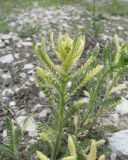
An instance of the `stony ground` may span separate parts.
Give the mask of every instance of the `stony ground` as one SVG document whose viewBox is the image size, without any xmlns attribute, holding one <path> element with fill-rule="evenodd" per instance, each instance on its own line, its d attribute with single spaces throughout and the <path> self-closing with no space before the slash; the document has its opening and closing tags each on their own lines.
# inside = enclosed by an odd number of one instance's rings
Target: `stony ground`
<svg viewBox="0 0 128 160">
<path fill-rule="evenodd" d="M 36 121 L 48 121 L 48 118 L 50 118 L 50 113 L 51 111 L 50 106 L 46 99 L 44 94 L 41 92 L 39 90 L 35 83 L 35 74 L 34 69 L 39 63 L 34 53 L 33 48 L 33 43 L 36 41 L 40 47 L 42 34 L 48 39 L 51 32 L 54 32 L 56 37 L 59 31 L 65 32 L 69 32 L 71 35 L 76 32 L 76 30 L 82 28 L 91 22 L 91 18 L 86 18 L 83 16 L 84 10 L 77 7 L 68 6 L 62 7 L 57 7 L 41 8 L 36 6 L 32 9 L 24 10 L 19 14 L 14 16 L 13 14 L 9 16 L 7 20 L 9 25 L 12 30 L 9 34 L 0 33 L 0 93 L 0 99 L 1 97 L 0 106 L 0 129 L 3 134 L 4 127 L 2 117 L 3 112 L 2 111 L 4 107 L 9 109 L 10 115 L 15 117 L 15 118 L 19 124 L 27 117 L 29 117 L 29 124 L 27 128 L 30 137 L 35 137 L 36 133 L 35 129 Z M 106 15 L 107 20 L 101 21 L 105 28 L 105 32 L 100 35 L 100 41 L 108 40 L 112 40 L 112 37 L 115 31 L 120 35 L 120 41 L 128 41 L 128 33 L 127 31 L 128 17 L 112 16 Z M 116 111 L 107 116 L 107 118 L 103 117 L 102 116 L 104 123 L 114 123 L 121 130 L 128 129 L 128 108 L 127 111 L 121 115 L 119 110 Z M 31 37 L 21 38 L 19 34 L 17 34 L 23 32 L 25 24 L 33 26 L 39 26 L 38 32 Z M 124 97 L 128 99 L 128 90 L 126 90 Z M 128 106 L 128 102 L 125 98 L 124 106 Z M 95 43 L 92 38 L 90 43 Z M 50 52 L 50 48 L 46 48 Z M 128 156 L 128 149 L 126 152 Z"/>
</svg>

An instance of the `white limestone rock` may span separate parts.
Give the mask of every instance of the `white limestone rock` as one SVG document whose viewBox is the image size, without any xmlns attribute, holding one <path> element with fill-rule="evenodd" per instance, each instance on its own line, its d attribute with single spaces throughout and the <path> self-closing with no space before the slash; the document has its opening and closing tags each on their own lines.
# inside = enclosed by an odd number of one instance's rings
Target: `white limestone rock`
<svg viewBox="0 0 128 160">
<path fill-rule="evenodd" d="M 39 118 L 44 118 L 48 115 L 47 114 L 51 113 L 51 109 L 49 108 L 44 109 L 42 112 L 39 113 Z"/>
<path fill-rule="evenodd" d="M 27 63 L 29 64 L 25 64 L 23 68 L 23 69 L 27 69 L 28 70 L 34 68 L 34 65 L 31 63 Z"/>
<path fill-rule="evenodd" d="M 13 95 L 13 92 L 11 88 L 7 88 L 2 91 L 2 96 L 6 96 L 4 97 L 11 95 Z"/>
<path fill-rule="evenodd" d="M 16 102 L 15 101 L 11 101 L 9 104 L 10 107 L 12 107 L 16 105 Z"/>
<path fill-rule="evenodd" d="M 119 123 L 119 114 L 118 113 L 114 113 L 110 115 L 110 120 L 115 124 L 116 124 L 117 127 Z"/>
<path fill-rule="evenodd" d="M 24 42 L 22 42 L 22 45 L 25 47 L 32 47 L 33 45 L 33 43 L 28 41 Z"/>
<path fill-rule="evenodd" d="M 128 100 L 124 98 L 122 98 L 122 100 L 120 104 L 116 106 L 116 112 L 120 114 L 121 115 L 123 115 L 128 114 Z"/>
<path fill-rule="evenodd" d="M 37 135 L 36 127 L 36 123 L 34 119 L 33 118 L 33 117 L 20 116 L 16 118 L 18 124 L 20 125 L 23 130 L 28 131 L 29 136 L 32 137 L 36 137 Z"/>
<path fill-rule="evenodd" d="M 111 135 L 113 136 L 108 138 L 110 148 L 112 149 L 114 153 L 115 153 L 119 156 L 123 155 L 124 156 L 128 156 L 128 130 L 121 130 L 123 131 L 116 132 L 113 134 Z"/>
<path fill-rule="evenodd" d="M 11 35 L 7 34 L 0 34 L 0 38 L 3 40 L 9 40 L 13 37 Z"/>
<path fill-rule="evenodd" d="M 4 48 L 5 47 L 5 43 L 1 42 L 0 43 L 0 48 Z"/>
<path fill-rule="evenodd" d="M 44 91 L 40 91 L 39 94 L 39 98 L 41 98 L 41 99 L 46 97 L 46 95 L 42 92 Z"/>
<path fill-rule="evenodd" d="M 4 63 L 2 64 L 6 63 L 10 63 L 14 61 L 14 58 L 12 54 L 7 54 L 9 55 L 5 55 L 1 57 L 0 58 L 0 63 Z"/>
</svg>

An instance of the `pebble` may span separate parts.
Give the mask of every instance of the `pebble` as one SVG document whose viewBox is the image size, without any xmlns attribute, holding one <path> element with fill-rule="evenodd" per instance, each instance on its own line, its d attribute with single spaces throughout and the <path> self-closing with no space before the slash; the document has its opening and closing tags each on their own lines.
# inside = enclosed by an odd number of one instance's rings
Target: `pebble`
<svg viewBox="0 0 128 160">
<path fill-rule="evenodd" d="M 110 115 L 110 120 L 115 124 L 118 126 L 119 122 L 119 117 L 118 113 L 114 113 Z"/>
<path fill-rule="evenodd" d="M 6 96 L 4 97 L 11 95 L 13 95 L 13 93 L 12 89 L 8 88 L 7 90 L 7 88 L 2 91 L 2 96 Z"/>
<path fill-rule="evenodd" d="M 35 105 L 31 111 L 34 112 L 38 110 L 42 107 L 42 105 L 38 103 L 38 104 Z"/>
<path fill-rule="evenodd" d="M 39 113 L 39 118 L 44 118 L 48 115 L 47 114 L 51 113 L 51 109 L 49 108 L 44 109 L 42 112 Z"/>
<path fill-rule="evenodd" d="M 0 48 L 4 48 L 5 47 L 5 43 L 1 42 L 0 44 Z"/>
<path fill-rule="evenodd" d="M 34 65 L 31 63 L 27 63 L 29 64 L 25 64 L 23 68 L 23 69 L 27 69 L 28 70 L 34 68 Z"/>
<path fill-rule="evenodd" d="M 4 63 L 2 64 L 7 63 L 12 63 L 14 60 L 14 58 L 12 54 L 7 54 L 9 55 L 5 55 L 1 57 L 0 58 L 0 63 Z"/>
<path fill-rule="evenodd" d="M 121 115 L 123 115 L 128 114 L 128 100 L 124 98 L 122 98 L 122 100 L 120 104 L 116 106 L 116 112 L 120 114 Z"/>
<path fill-rule="evenodd" d="M 22 45 L 25 47 L 32 47 L 33 45 L 33 43 L 28 41 L 29 42 L 22 42 Z"/>
<path fill-rule="evenodd" d="M 122 155 L 127 156 L 128 156 L 128 130 L 121 130 L 123 131 L 116 132 L 111 135 L 113 136 L 108 138 L 109 143 L 109 147 L 113 150 L 113 152 L 120 156 Z"/>
<path fill-rule="evenodd" d="M 13 37 L 11 35 L 7 34 L 0 34 L 0 39 L 5 40 L 9 40 Z"/>
<path fill-rule="evenodd" d="M 11 101 L 9 104 L 10 107 L 12 107 L 16 105 L 16 102 L 15 101 Z"/>
<path fill-rule="evenodd" d="M 24 79 L 27 77 L 26 73 L 22 72 L 21 72 L 19 76 Z"/>
<path fill-rule="evenodd" d="M 39 98 L 45 98 L 47 96 L 42 92 L 44 91 L 40 91 L 39 94 Z"/>
<path fill-rule="evenodd" d="M 36 127 L 36 123 L 33 117 L 21 116 L 17 117 L 16 120 L 17 122 L 23 130 L 28 131 L 29 136 L 32 137 L 36 137 L 37 135 Z"/>
</svg>

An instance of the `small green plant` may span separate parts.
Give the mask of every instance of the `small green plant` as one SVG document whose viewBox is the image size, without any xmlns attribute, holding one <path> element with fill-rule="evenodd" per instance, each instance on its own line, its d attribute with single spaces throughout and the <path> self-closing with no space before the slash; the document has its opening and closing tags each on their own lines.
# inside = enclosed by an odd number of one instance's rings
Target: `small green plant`
<svg viewBox="0 0 128 160">
<path fill-rule="evenodd" d="M 103 32 L 104 28 L 104 24 L 102 20 L 106 20 L 106 18 L 103 13 L 99 13 L 98 11 L 99 7 L 96 2 L 96 0 L 92 0 L 91 3 L 92 4 L 88 4 L 89 8 L 88 6 L 88 11 L 85 12 L 85 16 L 91 18 L 91 24 L 89 21 L 86 28 L 88 29 L 85 29 L 87 30 L 83 29 L 84 32 L 84 30 L 87 32 L 88 35 L 90 31 L 90 35 L 92 35 L 96 38 L 97 38 L 99 34 Z"/>
<path fill-rule="evenodd" d="M 124 64 L 124 57 L 126 54 L 126 45 L 120 46 L 119 41 L 117 36 L 115 34 L 114 40 L 116 48 L 113 52 L 107 42 L 104 48 L 104 60 L 98 65 L 96 59 L 100 49 L 98 43 L 96 46 L 89 59 L 82 65 L 78 69 L 76 65 L 81 56 L 84 49 L 85 41 L 84 37 L 80 36 L 73 39 L 71 39 L 67 33 L 64 38 L 60 32 L 58 39 L 58 45 L 56 49 L 54 42 L 53 35 L 51 33 L 50 41 L 51 47 L 56 56 L 58 60 L 57 64 L 54 64 L 46 50 L 45 38 L 42 39 L 42 46 L 41 51 L 35 43 L 34 49 L 36 53 L 40 60 L 43 68 L 38 67 L 36 68 L 37 76 L 37 82 L 43 92 L 45 93 L 52 105 L 53 113 L 53 119 L 52 123 L 53 127 L 49 130 L 43 131 L 43 138 L 42 139 L 48 142 L 50 140 L 49 147 L 50 145 L 50 151 L 49 156 L 51 160 L 56 160 L 58 156 L 59 152 L 59 146 L 63 140 L 64 134 L 64 130 L 66 130 L 66 134 L 70 133 L 76 136 L 77 140 L 82 138 L 86 140 L 87 132 L 91 133 L 91 130 L 95 123 L 97 119 L 102 113 L 106 109 L 111 107 L 119 103 L 121 98 L 118 96 L 114 96 L 115 91 L 120 90 L 126 88 L 126 84 L 119 85 L 117 82 L 123 73 L 127 72 L 127 65 Z M 86 84 L 86 90 L 84 93 L 87 98 L 88 96 L 88 105 L 84 107 L 84 98 L 77 99 L 76 96 Z M 53 133 L 56 137 L 49 136 Z"/>
<path fill-rule="evenodd" d="M 22 29 L 23 30 L 19 32 L 19 36 L 22 38 L 23 38 L 31 37 L 32 39 L 32 36 L 40 31 L 40 27 L 38 26 L 39 27 L 35 26 L 34 26 L 31 24 L 25 24 Z"/>
<path fill-rule="evenodd" d="M 11 119 L 7 117 L 5 121 L 6 128 L 7 134 L 7 144 L 2 142 L 0 142 L 0 155 L 1 153 L 0 157 L 3 159 L 7 160 L 11 158 L 12 159 L 17 160 L 21 159 L 20 156 L 21 138 L 22 140 L 22 132 L 21 130 L 14 127 L 14 123 Z"/>
<path fill-rule="evenodd" d="M 83 151 L 82 155 L 83 153 L 84 160 L 96 160 L 97 156 L 96 153 L 97 155 L 97 147 L 103 144 L 104 142 L 104 140 L 102 140 L 98 142 L 97 142 L 94 140 L 92 140 L 90 147 L 87 147 L 86 150 L 86 152 L 89 151 L 89 153 L 87 154 L 84 153 L 85 152 L 83 149 L 82 153 Z M 75 144 L 71 135 L 70 137 L 69 135 L 68 140 L 68 148 L 70 155 L 70 156 L 62 158 L 61 160 L 76 160 L 77 158 L 77 153 Z M 37 151 L 37 155 L 40 159 L 41 160 L 51 160 L 41 152 L 39 151 Z M 106 156 L 102 155 L 97 159 L 100 160 L 105 160 L 105 157 Z"/>
<path fill-rule="evenodd" d="M 41 149 L 39 148 L 43 145 L 43 141 L 39 141 L 37 140 L 34 142 L 28 145 L 28 141 L 27 143 L 26 140 L 24 129 L 22 129 L 21 128 L 14 120 L 10 118 L 5 115 L 5 134 L 7 134 L 6 137 L 3 138 L 3 140 L 0 140 L 0 159 L 9 160 L 13 159 L 14 160 L 29 160 L 36 155 L 35 154 L 35 153 L 37 149 Z M 25 126 L 27 121 L 25 122 L 24 123 L 24 127 L 25 129 Z M 25 149 L 24 151 L 24 143 L 26 144 Z"/>
<path fill-rule="evenodd" d="M 7 22 L 3 21 L 1 21 L 0 24 L 0 33 L 8 33 L 10 30 L 8 25 Z"/>
</svg>

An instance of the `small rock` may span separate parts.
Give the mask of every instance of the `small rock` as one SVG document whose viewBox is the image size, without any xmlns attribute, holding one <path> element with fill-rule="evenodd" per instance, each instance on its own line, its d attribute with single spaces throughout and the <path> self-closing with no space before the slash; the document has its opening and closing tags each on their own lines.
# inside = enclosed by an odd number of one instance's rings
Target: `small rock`
<svg viewBox="0 0 128 160">
<path fill-rule="evenodd" d="M 124 98 L 122 98 L 122 100 L 120 104 L 116 106 L 116 112 L 122 115 L 127 114 L 128 114 L 128 100 Z"/>
<path fill-rule="evenodd" d="M 5 47 L 5 43 L 1 42 L 0 44 L 0 48 L 4 48 Z"/>
<path fill-rule="evenodd" d="M 114 153 L 112 153 L 110 158 L 112 159 L 110 160 L 116 160 L 116 153 L 112 152 Z"/>
<path fill-rule="evenodd" d="M 27 42 L 33 40 L 29 37 L 25 39 Z"/>
<path fill-rule="evenodd" d="M 14 56 L 16 59 L 19 59 L 20 53 L 15 53 Z"/>
<path fill-rule="evenodd" d="M 0 38 L 3 40 L 9 40 L 13 37 L 11 35 L 7 34 L 0 34 Z"/>
<path fill-rule="evenodd" d="M 42 112 L 39 113 L 39 118 L 44 118 L 48 115 L 47 114 L 51 113 L 51 109 L 49 108 L 44 109 Z"/>
<path fill-rule="evenodd" d="M 9 44 L 11 42 L 8 40 L 9 39 L 5 40 L 4 41 L 5 44 Z"/>
<path fill-rule="evenodd" d="M 26 113 L 25 109 L 21 109 L 19 110 L 15 113 L 19 116 L 20 114 L 20 116 L 24 116 Z"/>
<path fill-rule="evenodd" d="M 32 47 L 33 45 L 33 43 L 28 41 L 29 42 L 22 42 L 22 45 L 25 47 Z"/>
<path fill-rule="evenodd" d="M 35 80 L 35 78 L 33 77 L 31 77 L 28 79 L 32 82 L 36 81 Z"/>
<path fill-rule="evenodd" d="M 10 62 L 14 61 L 14 59 L 12 55 L 13 54 L 10 54 L 0 57 L 0 63 L 12 63 Z"/>
<path fill-rule="evenodd" d="M 31 69 L 30 71 L 29 69 L 27 73 L 31 75 L 34 75 L 35 71 L 34 73 L 34 69 Z"/>
<path fill-rule="evenodd" d="M 37 103 L 31 111 L 34 112 L 41 108 L 42 106 L 42 105 L 38 103 L 38 105 Z"/>
<path fill-rule="evenodd" d="M 45 98 L 47 96 L 42 92 L 44 91 L 40 91 L 39 94 L 39 98 Z"/>
<path fill-rule="evenodd" d="M 9 72 L 2 74 L 2 76 L 1 77 L 5 79 L 9 79 L 12 78 Z"/>
<path fill-rule="evenodd" d="M 20 73 L 19 77 L 20 75 L 20 77 L 25 79 L 26 77 L 26 73 L 22 73 L 24 72 Z"/>
<path fill-rule="evenodd" d="M 21 127 L 23 130 L 28 131 L 30 137 L 34 137 L 37 136 L 36 125 L 36 123 L 34 119 L 33 118 L 33 117 L 19 116 L 20 117 L 16 118 L 17 122 Z"/>
<path fill-rule="evenodd" d="M 121 31 L 125 29 L 121 26 L 118 26 L 117 29 Z"/>
<path fill-rule="evenodd" d="M 118 113 L 114 113 L 110 115 L 110 120 L 115 124 L 118 126 L 119 121 L 119 117 Z"/>
<path fill-rule="evenodd" d="M 128 156 L 128 130 L 121 130 L 123 131 L 116 132 L 112 134 L 112 137 L 108 138 L 110 148 L 113 150 L 113 153 L 114 151 L 117 155 L 122 156 L 120 155 Z"/>
<path fill-rule="evenodd" d="M 34 65 L 31 63 L 27 63 L 29 64 L 25 64 L 23 69 L 30 69 L 34 68 Z"/>
<path fill-rule="evenodd" d="M 7 136 L 7 130 L 5 128 L 3 131 L 3 138 L 6 138 Z"/>
<path fill-rule="evenodd" d="M 16 105 L 16 102 L 15 101 L 11 101 L 9 104 L 10 107 L 12 107 Z"/>
<path fill-rule="evenodd" d="M 2 92 L 2 96 L 6 96 L 13 95 L 13 91 L 9 88 L 10 89 L 4 89 Z"/>
</svg>

